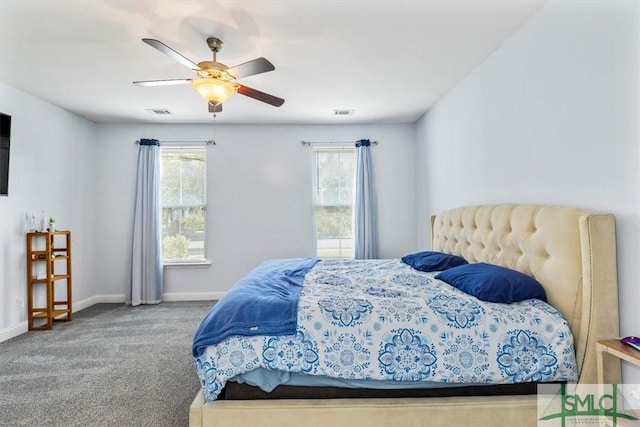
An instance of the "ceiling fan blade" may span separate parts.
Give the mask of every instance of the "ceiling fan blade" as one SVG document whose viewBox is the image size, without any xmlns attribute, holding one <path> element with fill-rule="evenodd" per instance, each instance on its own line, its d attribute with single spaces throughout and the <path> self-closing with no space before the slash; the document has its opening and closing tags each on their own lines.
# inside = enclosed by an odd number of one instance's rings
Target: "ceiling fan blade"
<svg viewBox="0 0 640 427">
<path fill-rule="evenodd" d="M 240 64 L 226 70 L 229 73 L 237 79 L 266 72 L 275 70 L 274 65 L 264 57 L 261 57 L 242 64 Z"/>
<path fill-rule="evenodd" d="M 239 85 L 237 92 L 241 94 L 274 106 L 279 107 L 286 101 L 281 98 L 259 91 L 243 85 Z"/>
<path fill-rule="evenodd" d="M 142 81 L 138 81 L 132 82 L 139 86 L 160 86 L 173 85 L 186 84 L 191 82 L 191 79 L 172 79 L 168 80 L 160 80 Z"/>
<path fill-rule="evenodd" d="M 190 69 L 195 70 L 199 69 L 198 65 L 193 62 L 179 53 L 158 40 L 153 39 L 143 38 L 142 41 L 155 48 Z"/>
<path fill-rule="evenodd" d="M 222 103 L 218 103 L 208 102 L 208 111 L 211 113 L 217 113 L 222 112 Z"/>
</svg>

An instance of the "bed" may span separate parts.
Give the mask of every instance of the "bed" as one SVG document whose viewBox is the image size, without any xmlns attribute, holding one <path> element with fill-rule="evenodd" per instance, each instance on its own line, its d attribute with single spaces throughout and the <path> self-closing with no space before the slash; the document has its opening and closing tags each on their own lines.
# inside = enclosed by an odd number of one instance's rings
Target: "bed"
<svg viewBox="0 0 640 427">
<path fill-rule="evenodd" d="M 618 332 L 615 232 L 614 215 L 593 213 L 571 208 L 528 205 L 493 205 L 458 208 L 431 217 L 431 232 L 432 250 L 461 256 L 471 263 L 486 263 L 510 268 L 535 278 L 543 285 L 548 302 L 560 312 L 569 325 L 573 338 L 576 369 L 580 383 L 596 383 L 596 363 L 595 340 L 603 336 L 617 336 Z M 537 425 L 537 402 L 535 394 L 479 396 L 325 399 L 234 400 L 205 401 L 205 393 L 201 390 L 196 396 L 190 408 L 190 426 L 223 426 L 293 426 L 311 422 L 315 426 L 358 425 L 477 425 L 485 422 L 491 425 Z M 606 376 L 614 382 L 620 382 L 620 365 L 610 364 Z"/>
</svg>

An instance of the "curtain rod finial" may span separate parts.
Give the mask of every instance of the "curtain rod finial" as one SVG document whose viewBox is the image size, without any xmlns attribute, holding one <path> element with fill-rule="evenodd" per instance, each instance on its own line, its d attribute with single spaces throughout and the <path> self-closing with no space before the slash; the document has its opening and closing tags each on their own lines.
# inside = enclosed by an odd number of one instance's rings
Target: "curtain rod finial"
<svg viewBox="0 0 640 427">
<path fill-rule="evenodd" d="M 338 141 L 316 142 L 306 141 L 303 140 L 299 142 L 304 146 L 309 146 L 317 144 L 320 145 L 332 145 L 330 144 L 344 145 L 346 146 L 358 143 L 362 140 L 356 141 L 355 142 L 349 141 L 345 142 L 345 141 L 340 142 Z M 370 141 L 369 140 L 370 144 L 377 145 L 379 144 L 378 141 Z"/>
</svg>

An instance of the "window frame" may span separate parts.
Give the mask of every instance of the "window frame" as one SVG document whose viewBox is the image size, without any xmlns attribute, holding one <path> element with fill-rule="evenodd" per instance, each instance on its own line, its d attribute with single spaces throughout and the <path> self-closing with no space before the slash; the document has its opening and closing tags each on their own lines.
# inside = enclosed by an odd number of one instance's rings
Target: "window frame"
<svg viewBox="0 0 640 427">
<path fill-rule="evenodd" d="M 207 222 L 208 200 L 207 193 L 208 157 L 207 142 L 192 143 L 178 142 L 163 142 L 160 146 L 160 179 L 158 184 L 161 197 L 160 203 L 161 231 L 163 227 L 163 218 L 162 211 L 165 207 L 162 197 L 163 182 L 162 179 L 163 155 L 163 149 L 188 149 L 202 149 L 204 154 L 204 167 L 203 194 L 204 202 L 203 206 L 204 214 L 203 237 L 203 257 L 192 259 L 165 259 L 162 253 L 162 263 L 164 267 L 188 267 L 192 266 L 196 267 L 207 266 L 212 262 L 207 258 L 208 238 L 209 240 Z M 172 204 L 171 207 L 182 206 L 188 207 L 186 205 Z M 162 233 L 162 238 L 164 241 L 164 233 Z"/>
<path fill-rule="evenodd" d="M 316 209 L 321 206 L 333 207 L 348 206 L 350 207 L 351 222 L 353 220 L 354 199 L 353 194 L 354 189 L 352 189 L 352 196 L 349 203 L 320 204 L 316 203 L 318 199 L 316 195 L 318 186 L 318 168 L 317 153 L 323 152 L 346 153 L 352 154 L 354 158 L 354 162 L 352 178 L 352 186 L 355 186 L 355 158 L 356 152 L 354 145 L 339 145 L 318 145 L 312 146 L 312 157 L 311 161 L 312 165 L 312 220 L 313 225 L 312 236 L 312 250 L 315 257 L 326 259 L 353 259 L 354 254 L 352 246 L 350 253 L 346 255 L 342 254 L 344 249 L 340 248 L 340 256 L 331 257 L 321 256 L 318 253 L 318 245 L 317 216 Z M 350 232 L 350 236 L 353 246 L 354 242 L 353 223 Z M 338 237 L 339 240 L 345 240 L 339 237 Z"/>
</svg>

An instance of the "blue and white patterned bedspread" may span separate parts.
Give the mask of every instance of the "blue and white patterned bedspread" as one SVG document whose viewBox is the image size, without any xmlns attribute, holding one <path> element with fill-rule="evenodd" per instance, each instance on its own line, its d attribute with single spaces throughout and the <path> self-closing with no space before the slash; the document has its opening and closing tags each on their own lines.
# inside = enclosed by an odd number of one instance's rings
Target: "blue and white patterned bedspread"
<svg viewBox="0 0 640 427">
<path fill-rule="evenodd" d="M 233 336 L 216 345 L 207 347 L 202 356 L 194 357 L 196 369 L 207 401 L 215 400 L 228 380 L 240 374 L 261 368 L 354 380 L 414 381 L 443 383 L 498 384 L 534 381 L 573 381 L 577 379 L 577 368 L 572 336 L 568 325 L 561 315 L 550 305 L 535 299 L 512 304 L 487 303 L 468 295 L 433 277 L 436 273 L 420 273 L 397 259 L 387 260 L 335 260 L 318 262 L 305 277 L 298 308 L 298 323 L 295 335 L 281 336 Z"/>
</svg>

